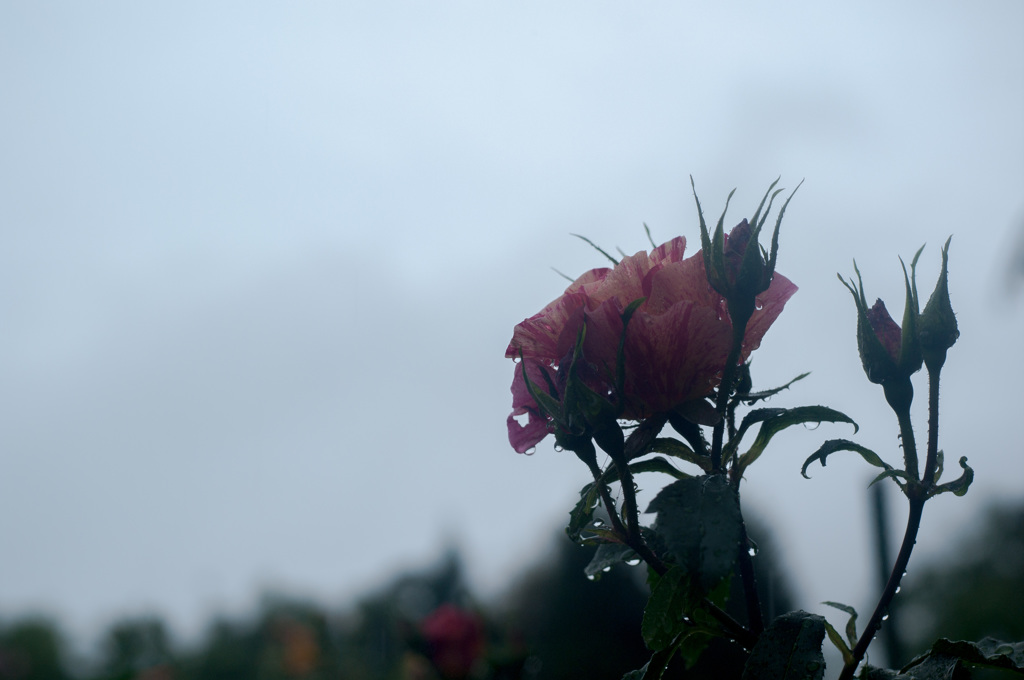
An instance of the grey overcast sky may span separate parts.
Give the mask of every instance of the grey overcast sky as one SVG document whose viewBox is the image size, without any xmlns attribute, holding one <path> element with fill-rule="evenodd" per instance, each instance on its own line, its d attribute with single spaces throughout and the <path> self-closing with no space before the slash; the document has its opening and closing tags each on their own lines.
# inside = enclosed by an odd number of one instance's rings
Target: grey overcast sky
<svg viewBox="0 0 1024 680">
<path fill-rule="evenodd" d="M 645 221 L 659 242 L 683 233 L 695 253 L 699 240 L 688 176 L 693 175 L 707 212 L 717 215 L 730 188 L 738 187 L 730 222 L 747 215 L 776 175 L 787 188 L 806 178 L 784 222 L 779 269 L 801 287 L 754 357 L 755 380 L 766 388 L 809 370 L 813 374 L 778 403 L 833 405 L 862 423 L 857 439 L 897 462 L 896 428 L 877 387 L 864 380 L 856 352 L 853 302 L 834 276 L 860 264 L 869 297 L 883 296 L 898 315 L 903 301 L 900 263 L 927 242 L 918 273 L 925 296 L 934 285 L 942 242 L 953 233 L 949 280 L 963 335 L 944 371 L 942 447 L 948 461 L 967 454 L 978 478 L 967 498 L 942 497 L 927 508 L 917 558 L 937 557 L 989 501 L 1020 499 L 1024 467 L 1020 430 L 1024 301 L 1004 284 L 1024 215 L 1024 7 L 1019 0 L 912 2 L 405 2 L 1 3 L 0 21 L 0 620 L 42 609 L 83 632 L 123 614 L 156 611 L 188 631 L 213 612 L 244 610 L 267 587 L 340 603 L 381 584 L 397 568 L 428 564 L 452 543 L 464 550 L 474 585 L 492 596 L 550 545 L 588 473 L 546 441 L 532 458 L 514 454 L 504 434 L 513 364 L 502 357 L 514 325 L 558 295 L 566 283 L 549 268 L 577 275 L 603 261 L 569 232 L 633 253 L 645 246 Z M 868 607 L 870 572 L 865 487 L 872 474 L 859 459 L 835 459 L 803 481 L 798 465 L 823 439 L 853 435 L 847 427 L 788 433 L 747 475 L 745 503 L 776 526 L 806 609 L 828 598 Z"/>
</svg>

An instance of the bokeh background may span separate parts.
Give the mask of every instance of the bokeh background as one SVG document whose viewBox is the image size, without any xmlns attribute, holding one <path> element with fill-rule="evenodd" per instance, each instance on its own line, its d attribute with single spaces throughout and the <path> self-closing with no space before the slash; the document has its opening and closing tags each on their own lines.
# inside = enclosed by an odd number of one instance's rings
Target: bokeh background
<svg viewBox="0 0 1024 680">
<path fill-rule="evenodd" d="M 755 383 L 766 388 L 811 371 L 779 404 L 829 404 L 862 424 L 857 440 L 897 462 L 896 427 L 877 387 L 864 379 L 856 351 L 853 304 L 835 276 L 860 267 L 870 299 L 880 295 L 898 315 L 904 294 L 900 264 L 927 242 L 917 273 L 925 296 L 938 273 L 940 246 L 951 233 L 950 283 L 962 333 L 943 374 L 941 446 L 950 462 L 966 454 L 978 477 L 967 498 L 942 497 L 929 505 L 912 567 L 948 555 L 956 537 L 971 532 L 988 503 L 1021 501 L 1024 458 L 1020 429 L 1024 311 L 1024 6 L 1019 1 L 823 4 L 819 3 L 383 2 L 366 3 L 0 3 L 0 619 L 43 611 L 84 640 L 123 615 L 158 614 L 186 638 L 216 614 L 251 610 L 261 591 L 292 593 L 339 605 L 382 585 L 402 568 L 434 563 L 455 548 L 474 591 L 496 597 L 550 547 L 588 472 L 574 457 L 543 444 L 532 458 L 512 452 L 505 437 L 513 364 L 502 357 L 513 326 L 558 295 L 566 283 L 551 268 L 576 276 L 604 260 L 571 232 L 629 253 L 645 248 L 644 222 L 659 243 L 681 233 L 699 247 L 690 174 L 710 217 L 737 186 L 729 221 L 748 216 L 773 178 L 790 189 L 804 179 L 783 224 L 779 269 L 801 287 L 753 359 Z M 744 504 L 774 531 L 799 605 L 823 614 L 822 599 L 870 607 L 874 576 L 866 485 L 873 473 L 856 457 L 836 457 L 804 481 L 798 466 L 821 440 L 853 433 L 828 425 L 789 433 L 747 475 Z M 891 493 L 893 531 L 900 533 L 904 507 Z"/>
</svg>

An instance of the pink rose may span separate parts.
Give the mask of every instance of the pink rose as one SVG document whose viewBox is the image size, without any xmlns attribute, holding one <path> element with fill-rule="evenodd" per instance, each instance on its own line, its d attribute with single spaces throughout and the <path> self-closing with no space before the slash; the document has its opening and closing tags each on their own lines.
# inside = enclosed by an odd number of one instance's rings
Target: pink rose
<svg viewBox="0 0 1024 680">
<path fill-rule="evenodd" d="M 582 368 L 577 361 L 577 375 L 593 390 L 622 406 L 621 418 L 638 420 L 670 411 L 684 403 L 710 395 L 717 384 L 731 347 L 732 331 L 726 300 L 709 286 L 701 252 L 684 260 L 685 238 L 678 237 L 652 250 L 625 257 L 613 268 L 592 269 L 573 282 L 562 295 L 537 314 L 517 325 L 505 357 L 524 360 L 531 385 L 561 398 L 566 378 L 564 374 L 584 320 L 586 324 Z M 510 442 L 517 452 L 528 452 L 552 430 L 553 424 L 532 397 L 522 376 L 522 366 L 517 365 L 512 386 L 513 410 L 507 421 Z M 756 297 L 756 309 L 748 322 L 740 358 L 741 364 L 754 351 L 797 287 L 783 276 L 776 274 L 769 288 Z M 623 394 L 615 394 L 617 357 L 623 328 L 622 315 L 627 306 L 638 299 L 645 298 L 628 323 L 624 347 L 625 380 Z M 515 417 L 529 415 L 524 426 Z"/>
</svg>

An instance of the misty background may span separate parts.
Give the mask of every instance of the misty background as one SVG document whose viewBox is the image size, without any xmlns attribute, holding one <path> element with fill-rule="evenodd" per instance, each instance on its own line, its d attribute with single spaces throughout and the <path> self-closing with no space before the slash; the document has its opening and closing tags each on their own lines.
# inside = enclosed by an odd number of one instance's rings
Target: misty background
<svg viewBox="0 0 1024 680">
<path fill-rule="evenodd" d="M 752 359 L 755 386 L 770 387 L 813 372 L 773 405 L 828 404 L 862 424 L 855 440 L 898 462 L 897 429 L 879 388 L 864 379 L 856 349 L 854 306 L 835 274 L 851 275 L 856 257 L 869 298 L 883 297 L 896 317 L 904 300 L 900 264 L 927 242 L 917 272 L 923 297 L 935 285 L 941 245 L 951 233 L 950 288 L 962 335 L 943 371 L 941 446 L 948 462 L 966 454 L 978 477 L 965 499 L 944 495 L 928 505 L 912 567 L 945 554 L 990 502 L 1020 500 L 1024 453 L 1019 432 L 1024 324 L 1020 252 L 1024 247 L 1024 5 L 1016 1 L 809 4 L 587 2 L 174 3 L 0 4 L 0 617 L 43 611 L 85 636 L 119 616 L 155 611 L 187 634 L 216 612 L 247 610 L 269 588 L 342 604 L 409 565 L 432 563 L 457 546 L 475 589 L 495 595 L 550 545 L 589 474 L 574 457 L 543 443 L 532 458 L 516 454 L 505 439 L 513 365 L 502 357 L 514 325 L 560 294 L 566 284 L 551 268 L 576 276 L 604 261 L 570 232 L 631 254 L 647 246 L 643 222 L 659 243 L 682 233 L 695 253 L 700 240 L 688 176 L 692 174 L 707 214 L 717 216 L 730 189 L 738 187 L 728 223 L 749 215 L 773 178 L 789 189 L 806 180 L 786 213 L 778 269 L 801 287 Z M 866 486 L 874 473 L 857 457 L 837 456 L 803 480 L 798 467 L 823 439 L 852 436 L 848 427 L 788 431 L 747 474 L 743 505 L 773 527 L 801 607 L 826 614 L 822 599 L 869 609 L 875 596 Z M 905 504 L 892 492 L 894 534 L 901 536 Z"/>
</svg>

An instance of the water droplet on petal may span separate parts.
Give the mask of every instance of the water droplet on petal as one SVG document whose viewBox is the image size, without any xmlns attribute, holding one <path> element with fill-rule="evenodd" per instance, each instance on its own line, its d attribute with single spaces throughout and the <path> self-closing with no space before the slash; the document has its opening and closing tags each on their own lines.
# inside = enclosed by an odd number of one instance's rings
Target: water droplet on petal
<svg viewBox="0 0 1024 680">
<path fill-rule="evenodd" d="M 605 525 L 605 521 L 599 518 L 595 518 L 592 523 L 594 527 L 601 527 Z"/>
<path fill-rule="evenodd" d="M 534 446 L 535 447 L 531 447 L 524 452 L 525 455 L 533 455 L 536 451 L 536 447 Z"/>
<path fill-rule="evenodd" d="M 521 357 L 517 355 L 513 357 L 513 361 L 517 364 L 521 362 Z"/>
</svg>

